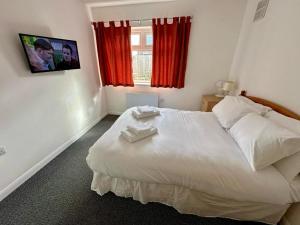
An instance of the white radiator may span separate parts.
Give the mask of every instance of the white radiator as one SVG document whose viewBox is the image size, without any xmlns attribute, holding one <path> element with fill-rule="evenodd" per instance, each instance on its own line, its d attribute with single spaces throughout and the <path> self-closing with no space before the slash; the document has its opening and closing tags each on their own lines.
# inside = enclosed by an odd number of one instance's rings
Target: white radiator
<svg viewBox="0 0 300 225">
<path fill-rule="evenodd" d="M 128 93 L 126 94 L 127 108 L 133 107 L 136 106 L 148 105 L 151 106 L 158 107 L 158 95 L 154 93 L 140 92 L 131 92 L 133 93 Z"/>
</svg>

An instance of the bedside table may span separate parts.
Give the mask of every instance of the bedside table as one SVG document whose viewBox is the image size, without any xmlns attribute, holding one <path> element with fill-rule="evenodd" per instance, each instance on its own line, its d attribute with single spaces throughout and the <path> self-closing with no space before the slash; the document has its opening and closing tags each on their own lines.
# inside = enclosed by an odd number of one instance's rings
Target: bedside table
<svg viewBox="0 0 300 225">
<path fill-rule="evenodd" d="M 222 97 L 218 97 L 214 95 L 203 95 L 202 99 L 201 108 L 200 110 L 204 112 L 211 112 L 213 107 L 224 98 Z"/>
</svg>

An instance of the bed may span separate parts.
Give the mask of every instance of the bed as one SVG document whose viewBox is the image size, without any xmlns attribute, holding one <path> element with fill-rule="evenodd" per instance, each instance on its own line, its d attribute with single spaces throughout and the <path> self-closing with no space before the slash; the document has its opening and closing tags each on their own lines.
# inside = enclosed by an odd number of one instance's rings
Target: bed
<svg viewBox="0 0 300 225">
<path fill-rule="evenodd" d="M 160 116 L 137 121 L 131 115 L 132 108 L 124 112 L 106 133 L 91 147 L 86 161 L 93 172 L 93 178 L 91 189 L 101 195 L 111 191 L 118 196 L 130 197 L 143 203 L 152 202 L 159 202 L 173 207 L 180 212 L 211 217 L 223 217 L 241 220 L 259 221 L 270 224 L 276 224 L 293 202 L 300 201 L 294 196 L 299 196 L 280 173 L 272 166 L 258 172 L 253 172 L 239 148 L 228 132 L 221 127 L 213 113 L 184 111 L 172 109 L 160 109 Z M 130 124 L 147 122 L 158 128 L 158 134 L 133 144 L 129 143 L 120 136 L 120 131 Z M 285 109 L 284 113 L 293 113 Z"/>
</svg>

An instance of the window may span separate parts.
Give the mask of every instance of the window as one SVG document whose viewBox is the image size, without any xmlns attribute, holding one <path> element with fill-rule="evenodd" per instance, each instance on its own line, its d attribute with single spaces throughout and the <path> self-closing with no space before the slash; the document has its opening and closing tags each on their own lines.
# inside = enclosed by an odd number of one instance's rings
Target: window
<svg viewBox="0 0 300 225">
<path fill-rule="evenodd" d="M 140 44 L 140 34 L 132 34 L 131 37 L 131 42 L 132 46 L 139 46 Z"/>
<path fill-rule="evenodd" d="M 132 27 L 131 38 L 132 55 L 133 71 L 133 79 L 135 84 L 150 84 L 152 71 L 152 46 L 153 40 L 152 29 L 151 25 L 146 27 Z"/>
<path fill-rule="evenodd" d="M 146 46 L 152 46 L 153 42 L 153 35 L 151 34 L 146 34 Z"/>
</svg>

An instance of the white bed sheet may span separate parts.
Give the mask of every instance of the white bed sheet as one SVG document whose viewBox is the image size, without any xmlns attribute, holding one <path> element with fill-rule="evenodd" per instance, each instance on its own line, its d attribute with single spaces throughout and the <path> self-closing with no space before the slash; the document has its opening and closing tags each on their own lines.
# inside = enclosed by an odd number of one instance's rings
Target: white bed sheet
<svg viewBox="0 0 300 225">
<path fill-rule="evenodd" d="M 282 205 L 256 202 L 238 201 L 219 197 L 184 187 L 175 185 L 141 182 L 128 179 L 116 178 L 94 172 L 91 189 L 101 195 L 103 195 L 110 191 L 118 196 L 125 197 L 132 197 L 133 199 L 145 204 L 149 202 L 159 202 L 171 206 L 181 213 L 190 214 L 208 217 L 218 217 L 229 218 L 237 220 L 256 221 L 263 222 L 269 224 L 277 224 L 285 213 L 290 205 Z"/>
<path fill-rule="evenodd" d="M 285 205 L 294 201 L 289 184 L 275 168 L 271 166 L 260 171 L 253 172 L 236 143 L 231 137 L 219 124 L 213 113 L 194 112 L 169 109 L 161 109 L 161 115 L 156 117 L 139 121 L 133 118 L 130 109 L 123 113 L 106 133 L 91 147 L 87 160 L 89 166 L 94 172 L 116 178 L 128 179 L 143 182 L 176 185 L 203 192 L 218 197 L 239 201 L 256 202 Z M 145 122 L 149 122 L 158 128 L 158 134 L 151 137 L 135 143 L 129 143 L 120 136 L 120 131 L 130 124 Z"/>
</svg>

